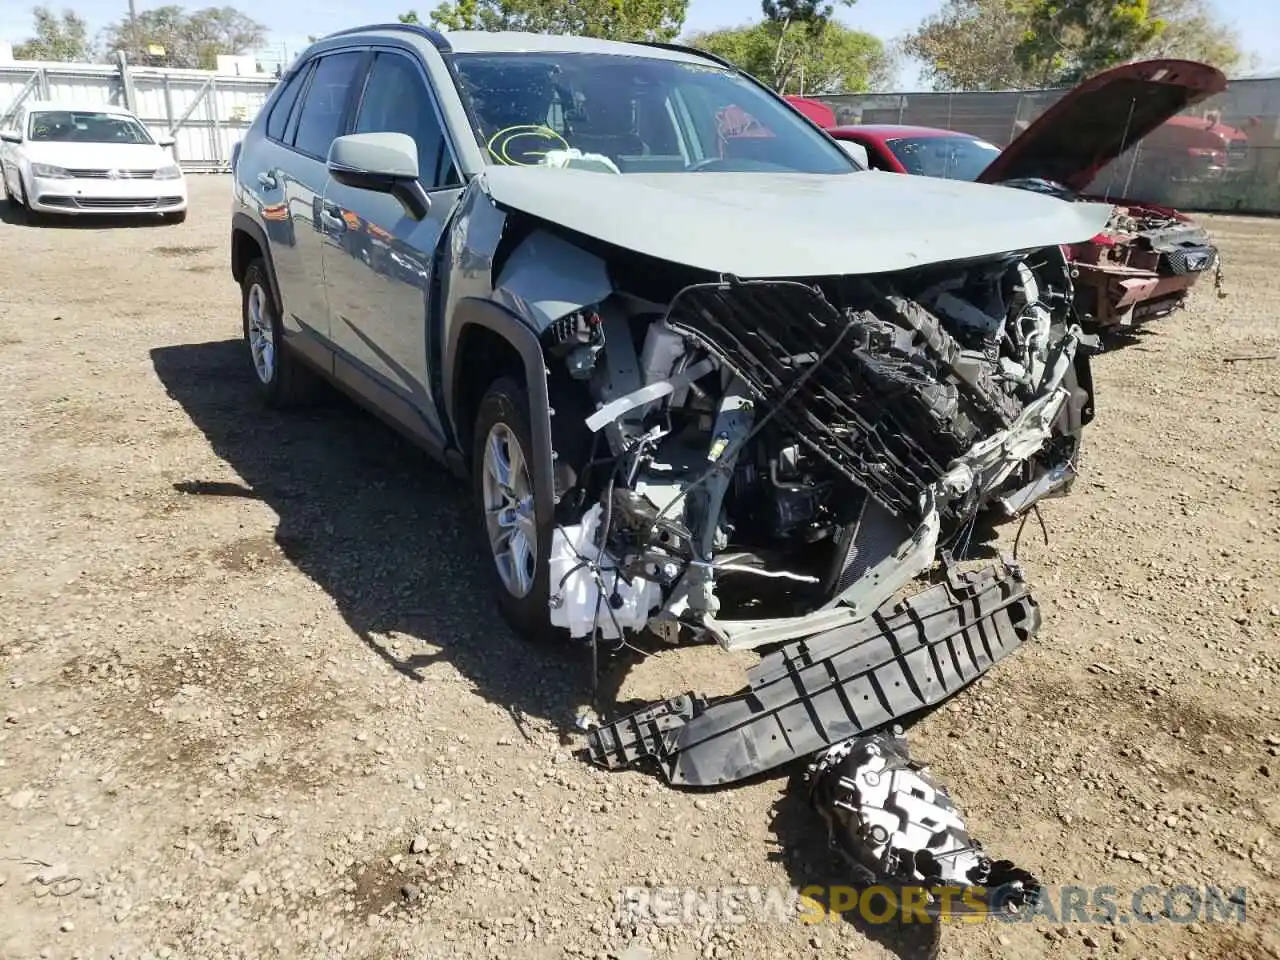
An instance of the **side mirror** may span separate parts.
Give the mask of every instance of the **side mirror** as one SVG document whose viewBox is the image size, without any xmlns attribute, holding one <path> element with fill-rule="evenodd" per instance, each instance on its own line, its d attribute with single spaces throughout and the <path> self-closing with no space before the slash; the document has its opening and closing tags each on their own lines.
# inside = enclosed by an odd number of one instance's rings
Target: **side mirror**
<svg viewBox="0 0 1280 960">
<path fill-rule="evenodd" d="M 173 147 L 176 141 L 173 136 L 163 136 L 156 138 L 156 144 L 163 148 L 168 148 Z"/>
<path fill-rule="evenodd" d="M 851 141 L 843 140 L 836 141 L 842 149 L 863 168 L 869 168 L 869 157 L 865 146 Z"/>
<path fill-rule="evenodd" d="M 396 197 L 416 219 L 422 219 L 430 209 L 430 198 L 419 181 L 417 146 L 412 137 L 401 133 L 380 132 L 342 136 L 333 140 L 328 154 L 327 169 L 334 179 L 345 186 L 389 194 Z"/>
<path fill-rule="evenodd" d="M 22 135 L 19 131 L 11 129 L 0 130 L 0 141 L 17 144 L 21 143 L 23 139 Z"/>
</svg>

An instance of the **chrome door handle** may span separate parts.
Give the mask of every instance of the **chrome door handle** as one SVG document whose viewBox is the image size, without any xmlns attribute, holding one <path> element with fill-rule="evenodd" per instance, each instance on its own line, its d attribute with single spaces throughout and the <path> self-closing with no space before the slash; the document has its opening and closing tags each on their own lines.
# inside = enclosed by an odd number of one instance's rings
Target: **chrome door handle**
<svg viewBox="0 0 1280 960">
<path fill-rule="evenodd" d="M 277 189 L 278 183 L 274 173 L 269 172 L 260 172 L 257 177 L 259 184 L 266 189 Z"/>
<path fill-rule="evenodd" d="M 320 218 L 323 225 L 327 229 L 336 232 L 341 232 L 346 230 L 346 222 L 340 217 L 335 215 L 327 209 L 322 208 L 320 212 Z"/>
</svg>

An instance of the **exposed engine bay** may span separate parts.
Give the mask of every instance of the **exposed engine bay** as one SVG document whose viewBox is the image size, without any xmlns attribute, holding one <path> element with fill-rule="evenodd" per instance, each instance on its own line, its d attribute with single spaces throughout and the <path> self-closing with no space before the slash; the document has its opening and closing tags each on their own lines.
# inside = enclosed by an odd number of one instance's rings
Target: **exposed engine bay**
<svg viewBox="0 0 1280 960">
<path fill-rule="evenodd" d="M 1071 246 L 1071 256 L 1076 269 L 1077 307 L 1100 327 L 1126 326 L 1166 316 L 1183 306 L 1192 287 L 1201 275 L 1214 270 L 1218 291 L 1222 292 L 1220 258 L 1205 229 L 1173 211 L 1158 207 L 1131 205 L 1117 207 L 1105 230 L 1089 243 Z"/>
<path fill-rule="evenodd" d="M 1157 205 L 1128 203 L 1115 206 L 1105 228 L 1090 240 L 1066 246 L 1075 285 L 1075 304 L 1083 327 L 1107 330 L 1126 327 L 1167 316 L 1184 306 L 1190 291 L 1201 275 L 1213 271 L 1218 296 L 1225 296 L 1220 256 L 1205 229 L 1177 211 Z M 1068 200 L 1089 199 L 1058 183 L 1036 177 L 1005 181 L 1004 185 Z"/>
<path fill-rule="evenodd" d="M 553 382 L 567 402 L 556 401 L 558 507 L 550 567 L 551 621 L 574 636 L 619 640 L 646 627 L 668 641 L 709 638 L 732 650 L 786 642 L 864 619 L 932 565 L 941 551 L 961 552 L 981 510 L 1017 517 L 1045 496 L 1064 493 L 1074 477 L 1083 427 L 1093 416 L 1088 354 L 1097 347 L 1075 321 L 1071 264 L 1057 246 L 961 263 L 942 264 L 889 274 L 784 281 L 723 279 L 678 284 L 666 304 L 643 298 L 624 285 L 603 303 L 558 319 L 542 335 Z M 575 408 L 590 412 L 579 421 L 564 415 Z M 560 451 L 591 451 L 575 458 Z"/>
</svg>

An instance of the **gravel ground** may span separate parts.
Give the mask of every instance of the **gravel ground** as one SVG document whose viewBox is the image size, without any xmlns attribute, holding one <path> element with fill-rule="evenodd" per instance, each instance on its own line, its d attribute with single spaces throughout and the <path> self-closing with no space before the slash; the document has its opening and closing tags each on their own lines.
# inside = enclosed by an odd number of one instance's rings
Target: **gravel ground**
<svg viewBox="0 0 1280 960">
<path fill-rule="evenodd" d="M 25 226 L 0 221 L 0 679 L 0 957 L 752 957 L 923 957 L 1113 957 L 1279 958 L 1277 859 L 1280 822 L 1280 360 L 1223 361 L 1280 350 L 1280 283 L 1273 272 L 1280 222 L 1207 217 L 1224 251 L 1230 296 L 1220 301 L 1206 283 L 1189 310 L 1098 359 L 1099 416 L 1088 437 L 1087 472 L 1073 495 L 1044 509 L 1049 546 L 1031 523 L 1020 550 L 1046 619 L 1039 638 L 910 731 L 914 754 L 933 763 L 986 846 L 1059 885 L 1113 885 L 1122 911 L 1143 884 L 1247 887 L 1246 922 L 1081 923 L 1065 917 L 933 927 L 780 920 L 746 909 L 747 923 L 657 925 L 618 918 L 615 895 L 627 885 L 779 887 L 840 880 L 814 821 L 777 777 L 718 793 L 677 793 L 642 773 L 605 774 L 574 759 L 571 723 L 587 682 L 582 658 L 534 649 L 509 635 L 489 602 L 458 486 L 419 453 L 339 398 L 304 416 L 272 414 L 255 403 L 239 337 L 238 295 L 227 266 L 229 182 L 200 177 L 186 225 Z M 665 651 L 617 674 L 622 699 L 736 688 L 741 664 L 711 648 Z"/>
</svg>

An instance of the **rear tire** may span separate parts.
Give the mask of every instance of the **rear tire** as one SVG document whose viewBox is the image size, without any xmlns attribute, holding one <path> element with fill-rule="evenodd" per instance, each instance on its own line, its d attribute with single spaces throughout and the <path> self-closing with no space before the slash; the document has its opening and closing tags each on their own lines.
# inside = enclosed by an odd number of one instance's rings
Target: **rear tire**
<svg viewBox="0 0 1280 960">
<path fill-rule="evenodd" d="M 549 623 L 549 557 L 554 524 L 552 516 L 539 516 L 534 491 L 536 481 L 528 397 L 523 385 L 506 376 L 492 383 L 479 404 L 473 435 L 471 469 L 477 526 L 487 552 L 499 609 L 505 621 L 521 636 L 535 642 L 558 642 L 566 635 Z"/>
<path fill-rule="evenodd" d="M 247 266 L 241 283 L 243 332 L 259 394 L 268 405 L 281 408 L 305 405 L 313 399 L 318 385 L 316 375 L 293 355 L 284 339 L 275 292 L 264 260 L 258 257 Z"/>
</svg>

